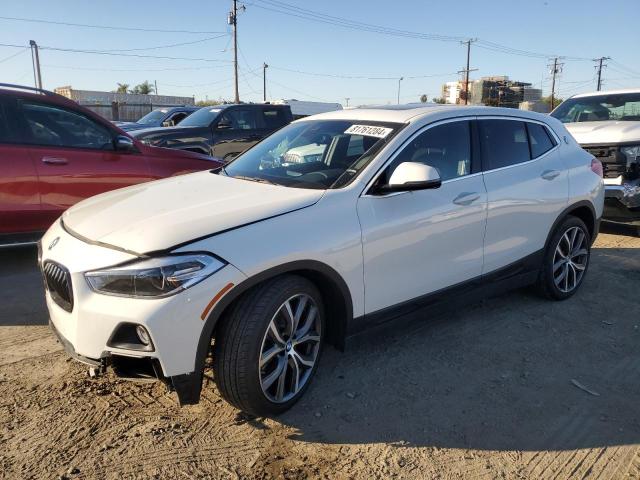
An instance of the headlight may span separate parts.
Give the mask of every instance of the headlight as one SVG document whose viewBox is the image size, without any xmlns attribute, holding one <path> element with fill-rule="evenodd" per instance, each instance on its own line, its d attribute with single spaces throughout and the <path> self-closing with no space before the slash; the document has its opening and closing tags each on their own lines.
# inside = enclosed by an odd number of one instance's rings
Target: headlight
<svg viewBox="0 0 640 480">
<path fill-rule="evenodd" d="M 635 145 L 633 146 L 625 146 L 621 147 L 621 152 L 626 156 L 628 160 L 635 161 L 640 157 L 640 145 Z"/>
<path fill-rule="evenodd" d="M 186 289 L 198 283 L 222 268 L 226 264 L 212 256 L 205 254 L 187 254 L 153 258 L 134 262 L 130 264 L 103 270 L 86 272 L 85 277 L 92 289 L 96 292 L 109 295 L 148 298 L 158 298 L 170 296 Z"/>
</svg>

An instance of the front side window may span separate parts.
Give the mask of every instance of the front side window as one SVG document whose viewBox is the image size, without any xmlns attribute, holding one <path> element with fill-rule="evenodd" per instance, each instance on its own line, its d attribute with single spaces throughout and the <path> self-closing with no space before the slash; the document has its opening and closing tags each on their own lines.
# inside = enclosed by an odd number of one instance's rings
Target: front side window
<svg viewBox="0 0 640 480">
<path fill-rule="evenodd" d="M 640 121 L 640 92 L 636 93 L 606 94 L 575 98 L 568 99 L 558 106 L 550 115 L 564 123 L 581 122 L 607 121 L 611 120 L 622 121 Z"/>
<path fill-rule="evenodd" d="M 231 130 L 253 130 L 257 128 L 253 111 L 246 109 L 235 109 L 233 110 L 225 111 L 218 121 L 218 126 L 223 125 L 228 126 L 227 128 Z"/>
<path fill-rule="evenodd" d="M 0 143 L 17 143 L 18 139 L 15 134 L 14 129 L 14 124 L 11 120 L 11 114 L 10 114 L 8 102 L 6 102 L 0 97 Z"/>
<path fill-rule="evenodd" d="M 112 136 L 110 130 L 85 116 L 66 109 L 51 105 L 24 101 L 22 105 L 22 110 L 27 126 L 28 142 L 33 144 L 40 145 L 94 149 L 113 149 Z"/>
<path fill-rule="evenodd" d="M 485 170 L 491 170 L 530 161 L 530 154 L 526 128 L 524 122 L 520 121 L 496 119 L 478 120 L 480 139 Z"/>
<path fill-rule="evenodd" d="M 147 125 L 158 125 L 162 120 L 165 116 L 168 111 L 167 109 L 158 109 L 150 112 L 145 115 L 139 119 L 136 123 Z"/>
<path fill-rule="evenodd" d="M 397 156 L 385 172 L 386 180 L 388 182 L 394 170 L 400 163 L 409 162 L 416 162 L 431 166 L 438 170 L 441 180 L 443 181 L 467 175 L 471 172 L 471 135 L 469 121 L 457 121 L 436 126 L 428 129 L 413 139 Z"/>
<path fill-rule="evenodd" d="M 556 144 L 553 138 L 545 127 L 539 124 L 528 122 L 527 127 L 528 132 L 532 158 L 536 158 L 551 150 Z"/>
<path fill-rule="evenodd" d="M 375 153 L 403 125 L 349 120 L 312 120 L 288 125 L 257 144 L 226 166 L 221 173 L 233 177 L 291 187 L 317 189 L 338 188 L 347 183 L 365 168 Z"/>
</svg>

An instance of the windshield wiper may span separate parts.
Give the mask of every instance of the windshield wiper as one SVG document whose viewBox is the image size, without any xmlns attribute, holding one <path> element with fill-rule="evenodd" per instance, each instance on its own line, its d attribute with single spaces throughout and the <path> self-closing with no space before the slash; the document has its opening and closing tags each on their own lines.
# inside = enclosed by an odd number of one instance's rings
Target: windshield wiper
<svg viewBox="0 0 640 480">
<path fill-rule="evenodd" d="M 231 178 L 234 178 L 246 180 L 255 182 L 269 184 L 274 185 L 278 185 L 278 184 L 266 179 L 255 177 L 244 176 L 240 175 L 235 175 L 237 176 L 231 176 Z"/>
</svg>

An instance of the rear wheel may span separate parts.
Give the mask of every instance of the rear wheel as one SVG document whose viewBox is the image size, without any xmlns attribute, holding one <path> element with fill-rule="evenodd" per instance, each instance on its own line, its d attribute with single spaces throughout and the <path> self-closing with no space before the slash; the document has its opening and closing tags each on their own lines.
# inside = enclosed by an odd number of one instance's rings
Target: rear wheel
<svg viewBox="0 0 640 480">
<path fill-rule="evenodd" d="M 591 241 L 589 232 L 583 221 L 576 217 L 570 216 L 565 219 L 552 236 L 544 256 L 543 264 L 537 286 L 540 292 L 548 298 L 558 300 L 566 299 L 573 295 L 581 285 L 589 265 Z"/>
<path fill-rule="evenodd" d="M 316 370 L 321 352 L 324 330 L 324 310 L 319 292 L 313 284 L 304 278 L 293 275 L 286 275 L 269 281 L 251 290 L 241 297 L 223 321 L 216 335 L 213 354 L 215 378 L 220 392 L 229 403 L 248 413 L 260 416 L 278 414 L 288 409 L 301 397 L 308 386 Z"/>
</svg>

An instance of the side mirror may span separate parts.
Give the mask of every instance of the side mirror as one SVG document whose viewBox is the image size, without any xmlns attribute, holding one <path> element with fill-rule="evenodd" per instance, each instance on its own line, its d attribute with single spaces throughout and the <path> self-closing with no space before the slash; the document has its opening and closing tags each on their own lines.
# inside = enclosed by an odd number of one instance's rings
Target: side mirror
<svg viewBox="0 0 640 480">
<path fill-rule="evenodd" d="M 433 167 L 417 162 L 403 162 L 397 166 L 392 174 L 388 184 L 379 187 L 377 192 L 382 194 L 386 193 L 440 188 L 442 182 L 438 171 Z"/>
<path fill-rule="evenodd" d="M 219 124 L 218 122 L 216 129 L 219 130 L 228 130 L 232 128 L 232 125 L 229 123 L 224 122 L 220 122 Z"/>
<path fill-rule="evenodd" d="M 118 135 L 114 141 L 114 147 L 116 151 L 123 152 L 137 152 L 138 150 L 136 146 L 134 141 L 130 137 L 122 135 Z"/>
</svg>

